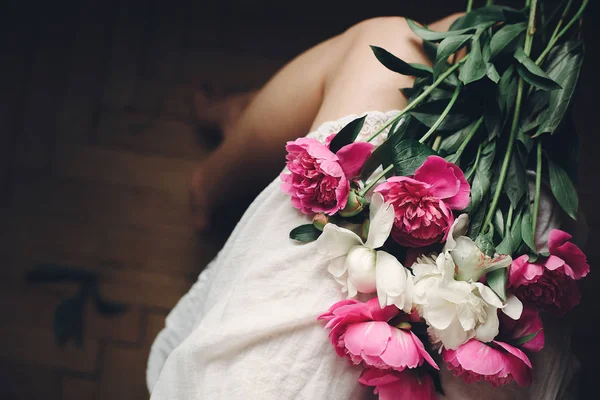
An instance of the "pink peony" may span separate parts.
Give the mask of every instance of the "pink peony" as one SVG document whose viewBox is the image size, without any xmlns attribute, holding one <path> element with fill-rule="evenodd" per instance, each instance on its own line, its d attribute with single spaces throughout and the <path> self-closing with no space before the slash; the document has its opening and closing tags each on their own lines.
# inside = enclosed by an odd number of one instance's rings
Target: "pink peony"
<svg viewBox="0 0 600 400">
<path fill-rule="evenodd" d="M 559 314 L 564 314 L 578 304 L 581 296 L 576 281 L 587 275 L 590 269 L 585 256 L 579 248 L 570 242 L 571 236 L 561 230 L 551 230 L 549 237 L 549 243 L 550 257 L 542 258 L 534 262 L 529 262 L 529 257 L 524 255 L 514 260 L 511 266 L 509 276 L 509 283 L 517 297 L 524 301 L 534 303 L 541 307 L 555 312 Z"/>
<path fill-rule="evenodd" d="M 309 214 L 322 212 L 331 215 L 344 208 L 347 202 L 350 189 L 350 181 L 358 175 L 362 166 L 371 153 L 373 144 L 361 142 L 347 145 L 342 148 L 335 154 L 326 146 L 315 139 L 309 138 L 300 138 L 293 142 L 288 142 L 286 146 L 287 153 L 286 165 L 291 174 L 282 173 L 280 177 L 283 181 L 282 190 L 292 196 L 292 205 L 305 214 Z"/>
<path fill-rule="evenodd" d="M 365 303 L 350 299 L 339 302 L 330 308 L 329 312 L 318 317 L 328 321 L 326 328 L 331 329 L 330 337 L 338 355 L 342 357 L 348 357 L 353 363 L 381 369 L 392 369 L 400 371 L 422 365 L 425 360 L 431 365 L 439 369 L 437 365 L 425 349 L 422 343 L 412 332 L 388 325 L 388 321 L 400 313 L 396 307 L 390 306 L 380 309 L 377 297 Z M 414 317 L 405 315 L 407 320 Z"/>
<path fill-rule="evenodd" d="M 353 324 L 348 327 L 341 341 L 345 347 L 349 358 L 355 363 L 384 370 L 389 369 L 401 371 L 407 368 L 415 368 L 422 365 L 425 360 L 434 368 L 440 369 L 425 349 L 421 341 L 412 331 L 401 329 L 391 326 L 387 322 L 375 321 Z"/>
<path fill-rule="evenodd" d="M 544 347 L 545 341 L 545 337 L 542 320 L 535 306 L 529 304 L 524 306 L 523 310 L 519 319 L 515 321 L 502 312 L 498 312 L 500 323 L 500 333 L 497 340 L 508 342 L 512 342 L 535 334 L 535 336 L 525 343 L 518 347 L 522 349 L 534 352 L 540 351 Z"/>
<path fill-rule="evenodd" d="M 393 371 L 384 371 L 370 368 L 364 370 L 359 379 L 359 382 L 367 386 L 375 386 L 374 393 L 379 395 L 379 400 L 395 400 L 400 398 L 415 400 L 437 400 L 433 379 L 429 374 L 411 370 L 406 370 L 401 372 Z"/>
<path fill-rule="evenodd" d="M 475 381 L 487 381 L 496 387 L 510 382 L 514 380 L 521 386 L 530 385 L 532 380 L 532 365 L 527 356 L 519 349 L 503 342 L 495 341 L 488 343 L 484 343 L 472 338 L 455 350 L 444 349 L 442 355 L 449 369 L 453 370 L 456 376 L 462 376 L 467 383 Z"/>
<path fill-rule="evenodd" d="M 444 240 L 454 221 L 454 217 L 451 210 L 460 210 L 468 207 L 470 187 L 459 167 L 438 156 L 430 156 L 415 172 L 414 177 L 393 177 L 377 187 L 375 191 L 382 193 L 386 202 L 393 204 L 396 216 L 392 236 L 399 244 L 409 247 L 422 247 Z"/>
</svg>

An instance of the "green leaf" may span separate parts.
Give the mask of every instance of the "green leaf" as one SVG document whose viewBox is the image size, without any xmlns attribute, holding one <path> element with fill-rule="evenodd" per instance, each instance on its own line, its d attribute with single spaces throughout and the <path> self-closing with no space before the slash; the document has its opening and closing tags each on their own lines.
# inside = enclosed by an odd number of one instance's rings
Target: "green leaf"
<svg viewBox="0 0 600 400">
<path fill-rule="evenodd" d="M 511 344 L 516 347 L 519 347 L 529 342 L 535 338 L 542 329 L 539 329 L 539 330 L 530 334 L 524 336 L 515 340 L 511 340 Z"/>
<path fill-rule="evenodd" d="M 521 77 L 528 83 L 543 90 L 554 90 L 561 89 L 561 86 L 551 78 L 525 54 L 523 48 L 518 47 L 514 53 L 514 57 L 519 63 L 517 66 L 517 70 Z"/>
<path fill-rule="evenodd" d="M 417 64 L 409 64 L 382 48 L 375 46 L 370 46 L 377 59 L 388 69 L 394 72 L 404 75 L 420 77 L 429 77 L 432 73 L 432 69 L 428 66 Z"/>
<path fill-rule="evenodd" d="M 319 237 L 322 232 L 317 229 L 313 224 L 306 224 L 297 227 L 292 230 L 289 235 L 290 238 L 301 242 L 311 242 L 315 240 Z"/>
<path fill-rule="evenodd" d="M 578 197 L 576 189 L 568 175 L 560 166 L 548 158 L 549 172 L 549 181 L 552 192 L 557 201 L 561 207 L 572 219 L 576 219 L 578 208 Z"/>
<path fill-rule="evenodd" d="M 492 257 L 494 254 L 496 250 L 492 242 L 491 236 L 493 235 L 489 234 L 481 234 L 481 233 L 475 238 L 475 243 L 480 250 L 486 255 Z"/>
<path fill-rule="evenodd" d="M 579 77 L 583 62 L 583 47 L 580 42 L 567 42 L 560 45 L 549 54 L 549 62 L 546 69 L 550 78 L 557 82 L 564 89 L 551 92 L 547 116 L 544 120 L 537 132 L 535 136 L 545 133 L 554 133 L 563 120 L 571 102 Z"/>
<path fill-rule="evenodd" d="M 493 170 L 493 165 L 496 152 L 496 148 L 495 141 L 491 141 L 483 150 L 479 162 L 475 171 L 475 175 L 471 189 L 471 201 L 469 207 L 470 212 L 476 210 L 482 202 L 487 193 L 489 193 L 491 184 L 491 178 Z"/>
<path fill-rule="evenodd" d="M 488 137 L 490 140 L 496 137 L 500 136 L 502 130 L 504 126 L 505 120 L 503 117 L 503 114 L 495 98 L 491 99 L 487 98 L 484 104 L 484 111 L 483 109 L 485 127 L 488 133 Z"/>
<path fill-rule="evenodd" d="M 446 38 L 440 43 L 438 47 L 437 52 L 435 63 L 433 70 L 434 77 L 437 78 L 445 70 L 447 65 L 447 61 L 450 56 L 455 53 L 466 44 L 473 35 L 459 35 L 457 36 L 453 36 Z"/>
<path fill-rule="evenodd" d="M 470 219 L 469 222 L 468 236 L 472 239 L 475 240 L 479 234 L 483 224 L 487 209 L 486 204 L 489 199 L 489 193 L 486 193 L 484 197 L 484 201 L 474 209 L 474 212 L 469 212 Z"/>
<path fill-rule="evenodd" d="M 492 271 L 486 274 L 486 278 L 487 284 L 503 301 L 507 300 L 506 288 L 507 284 L 507 268 L 503 268 Z"/>
<path fill-rule="evenodd" d="M 455 153 L 462 144 L 477 122 L 476 120 L 470 124 L 454 133 L 445 138 L 442 142 L 439 149 L 439 153 L 445 155 Z"/>
<path fill-rule="evenodd" d="M 520 132 L 528 132 L 536 128 L 544 121 L 548 118 L 548 114 L 552 114 L 552 111 L 548 109 L 550 97 L 555 93 L 559 93 L 561 91 L 552 91 L 552 92 L 537 90 L 532 93 L 532 95 L 528 96 L 525 102 L 520 125 Z"/>
<path fill-rule="evenodd" d="M 498 103 L 502 111 L 506 114 L 511 114 L 514 106 L 518 84 L 518 80 L 513 66 L 510 66 L 503 74 L 498 84 Z"/>
<path fill-rule="evenodd" d="M 429 128 L 435 124 L 443 111 L 447 106 L 449 102 L 449 99 L 443 99 L 439 100 L 435 100 L 420 104 L 410 111 L 410 114 L 417 120 Z M 468 110 L 464 102 L 459 101 L 455 103 L 452 109 L 437 129 L 439 131 L 449 131 L 459 129 L 471 122 L 473 118 L 473 116 L 469 114 L 474 110 Z"/>
<path fill-rule="evenodd" d="M 407 19 L 407 22 L 410 28 L 416 35 L 425 40 L 430 41 L 439 41 L 451 36 L 455 36 L 464 34 L 475 30 L 475 28 L 469 28 L 457 30 L 453 30 L 441 32 L 432 31 L 425 27 L 419 25 L 411 19 Z"/>
<path fill-rule="evenodd" d="M 424 52 L 432 63 L 434 63 L 437 57 L 437 46 L 433 43 L 426 40 L 424 40 L 423 43 L 423 48 Z"/>
<path fill-rule="evenodd" d="M 65 345 L 69 339 L 73 339 L 80 347 L 83 343 L 83 319 L 85 302 L 87 297 L 85 291 L 81 290 L 78 294 L 65 300 L 55 309 L 54 316 L 54 331 L 57 344 L 61 347 Z"/>
<path fill-rule="evenodd" d="M 396 175 L 403 176 L 413 175 L 416 169 L 419 168 L 428 157 L 437 153 L 430 148 L 430 147 L 413 139 L 401 140 L 392 150 L 394 168 Z"/>
<path fill-rule="evenodd" d="M 475 35 L 472 40 L 472 48 L 468 58 L 462 66 L 460 70 L 459 79 L 466 85 L 479 80 L 486 76 L 487 70 L 487 65 L 483 58 L 482 50 L 480 40 L 480 35 Z"/>
<path fill-rule="evenodd" d="M 526 207 L 523 216 L 521 223 L 521 230 L 522 238 L 525 243 L 533 252 L 537 254 L 537 249 L 535 243 L 531 214 L 529 209 L 530 207 L 528 203 L 524 206 Z"/>
<path fill-rule="evenodd" d="M 498 245 L 496 249 L 499 254 L 512 255 L 515 253 L 520 246 L 522 242 L 521 227 L 521 212 L 515 218 L 511 226 L 510 232 L 507 232 L 502 242 Z"/>
<path fill-rule="evenodd" d="M 491 52 L 491 58 L 493 59 L 501 52 L 510 45 L 515 42 L 518 37 L 527 29 L 527 25 L 524 21 L 523 23 L 506 25 L 504 26 L 494 34 L 491 40 L 490 46 Z"/>
<path fill-rule="evenodd" d="M 491 81 L 497 84 L 501 78 L 496 68 L 492 62 L 491 51 L 491 39 L 490 35 L 487 30 L 481 33 L 481 43 L 482 53 L 483 59 L 486 64 L 486 74 Z"/>
<path fill-rule="evenodd" d="M 354 142 L 361 130 L 363 126 L 366 116 L 355 119 L 349 123 L 343 128 L 339 132 L 333 139 L 330 144 L 329 148 L 331 152 L 335 153 L 341 149 L 341 148 Z"/>
<path fill-rule="evenodd" d="M 516 208 L 519 202 L 526 192 L 528 188 L 525 168 L 519 156 L 515 153 L 511 157 L 507 173 L 507 177 L 503 189 L 510 200 L 512 207 Z"/>
<path fill-rule="evenodd" d="M 364 183 L 369 179 L 379 166 L 383 166 L 384 168 L 392 164 L 392 149 L 397 145 L 399 141 L 403 139 L 407 132 L 410 124 L 410 116 L 402 120 L 404 121 L 398 125 L 391 135 L 389 135 L 386 141 L 376 148 L 363 165 L 361 172 L 361 179 Z"/>
<path fill-rule="evenodd" d="M 487 7 L 478 8 L 466 14 L 457 20 L 451 25 L 450 29 L 455 30 L 470 28 L 478 28 L 487 25 L 503 21 L 510 23 L 525 21 L 527 17 L 525 13 L 505 6 L 492 5 Z"/>
</svg>

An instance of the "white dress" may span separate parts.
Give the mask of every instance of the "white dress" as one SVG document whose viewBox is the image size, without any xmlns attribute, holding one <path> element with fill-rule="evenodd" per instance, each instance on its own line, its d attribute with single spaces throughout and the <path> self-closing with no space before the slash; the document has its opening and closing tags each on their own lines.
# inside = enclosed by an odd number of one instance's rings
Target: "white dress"
<svg viewBox="0 0 600 400">
<path fill-rule="evenodd" d="M 311 219 L 293 208 L 289 197 L 280 190 L 281 181 L 277 177 L 251 204 L 221 251 L 200 275 L 198 280 L 167 317 L 166 326 L 157 337 L 151 349 L 147 370 L 147 383 L 153 400 L 241 399 L 247 400 L 294 399 L 363 399 L 372 397 L 372 389 L 358 384 L 360 369 L 353 367 L 336 355 L 321 322 L 317 321 L 318 316 L 344 297 L 340 287 L 327 271 L 327 262 L 317 254 L 314 243 L 303 244 L 293 243 L 288 236 L 290 230 L 298 225 L 308 223 Z M 570 380 L 571 371 L 569 346 L 559 339 L 560 351 L 551 352 L 552 371 L 536 370 L 535 399 L 566 398 L 559 394 Z M 365 140 L 399 112 L 369 112 L 358 140 Z M 324 142 L 327 136 L 338 131 L 357 116 L 351 115 L 323 125 L 308 135 Z M 457 397 L 447 394 L 449 398 L 474 398 L 464 392 Z M 456 383 L 451 391 L 460 392 L 464 385 Z M 379 143 L 385 139 L 385 133 L 379 137 Z"/>
</svg>

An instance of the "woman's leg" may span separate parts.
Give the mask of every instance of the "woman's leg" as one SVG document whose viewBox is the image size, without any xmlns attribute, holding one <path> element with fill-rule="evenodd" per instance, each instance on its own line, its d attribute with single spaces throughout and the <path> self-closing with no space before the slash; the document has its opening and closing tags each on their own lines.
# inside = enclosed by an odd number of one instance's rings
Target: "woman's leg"
<svg viewBox="0 0 600 400">
<path fill-rule="evenodd" d="M 397 17 L 387 17 L 368 20 L 358 24 L 341 34 L 307 51 L 289 63 L 270 80 L 256 95 L 238 119 L 229 126 L 223 142 L 198 168 L 193 177 L 190 192 L 193 222 L 198 229 L 207 229 L 213 205 L 229 201 L 243 193 L 258 193 L 284 166 L 285 142 L 304 135 L 325 121 L 334 120 L 349 114 L 359 114 L 365 111 L 399 109 L 406 105 L 406 100 L 398 89 L 412 85 L 412 77 L 404 76 L 389 71 L 376 60 L 368 45 L 380 46 L 406 61 L 427 64 L 428 60 L 422 51 L 420 39 L 411 32 L 403 18 Z M 452 16 L 430 25 L 434 30 L 445 30 L 457 16 Z"/>
</svg>

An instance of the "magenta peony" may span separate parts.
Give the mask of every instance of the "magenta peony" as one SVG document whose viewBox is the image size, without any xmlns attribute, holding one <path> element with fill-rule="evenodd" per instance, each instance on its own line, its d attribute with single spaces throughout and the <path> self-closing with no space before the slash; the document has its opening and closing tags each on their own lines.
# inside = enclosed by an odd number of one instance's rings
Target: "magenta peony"
<svg viewBox="0 0 600 400">
<path fill-rule="evenodd" d="M 379 395 L 379 400 L 395 400 L 401 397 L 405 399 L 418 400 L 437 400 L 433 379 L 429 374 L 411 370 L 406 370 L 401 372 L 393 371 L 385 371 L 374 369 L 365 369 L 359 378 L 359 382 L 367 386 L 375 386 L 374 393 Z"/>
<path fill-rule="evenodd" d="M 393 204 L 395 212 L 394 228 L 391 235 L 399 244 L 409 247 L 423 247 L 445 239 L 454 221 L 452 210 L 460 210 L 466 208 L 469 203 L 470 187 L 462 171 L 459 167 L 437 156 L 430 156 L 415 172 L 414 177 L 392 177 L 376 188 L 375 192 L 379 192 L 383 195 L 386 202 Z"/>
<path fill-rule="evenodd" d="M 586 276 L 589 272 L 589 267 L 585 256 L 579 248 L 570 242 L 571 236 L 561 230 L 551 230 L 548 245 L 550 252 L 550 256 L 546 258 L 541 258 L 534 262 L 529 262 L 529 257 L 524 255 L 514 260 L 510 268 L 509 281 L 513 291 L 521 300 L 532 303 L 561 315 L 570 310 L 578 304 L 581 296 L 576 281 Z"/>
<path fill-rule="evenodd" d="M 345 300 L 337 303 L 326 313 L 318 318 L 328 321 L 326 328 L 331 329 L 330 337 L 338 355 L 342 357 L 348 357 L 353 363 L 380 369 L 393 369 L 399 371 L 420 366 L 426 361 L 435 368 L 440 369 L 425 349 L 421 341 L 409 330 L 400 329 L 389 325 L 388 321 L 400 313 L 396 307 L 390 306 L 380 309 L 378 299 L 374 298 L 365 303 L 361 303 L 355 300 Z M 406 314 L 407 319 L 413 318 Z"/>
<path fill-rule="evenodd" d="M 500 333 L 497 340 L 511 343 L 517 340 L 528 338 L 529 340 L 519 346 L 520 349 L 536 352 L 541 350 L 545 344 L 545 337 L 542 320 L 535 306 L 529 304 L 524 306 L 519 320 L 514 320 L 503 313 L 498 313 L 500 322 Z"/>
<path fill-rule="evenodd" d="M 286 165 L 290 173 L 282 173 L 280 177 L 283 181 L 282 190 L 292 196 L 292 205 L 305 214 L 322 213 L 332 215 L 345 207 L 347 202 L 350 189 L 350 181 L 358 175 L 363 164 L 371 153 L 373 145 L 365 142 L 353 143 L 343 147 L 335 154 L 326 146 L 315 139 L 309 138 L 300 138 L 293 142 L 288 142 L 286 146 L 287 153 L 286 160 Z"/>
<path fill-rule="evenodd" d="M 521 350 L 506 343 L 495 341 L 488 343 L 484 343 L 472 338 L 455 350 L 445 349 L 442 354 L 444 360 L 447 364 L 449 369 L 453 370 L 456 376 L 460 376 L 468 383 L 475 381 L 486 381 L 495 386 L 506 384 L 513 380 L 522 386 L 530 385 L 532 380 L 532 366 L 530 360 Z"/>
</svg>

